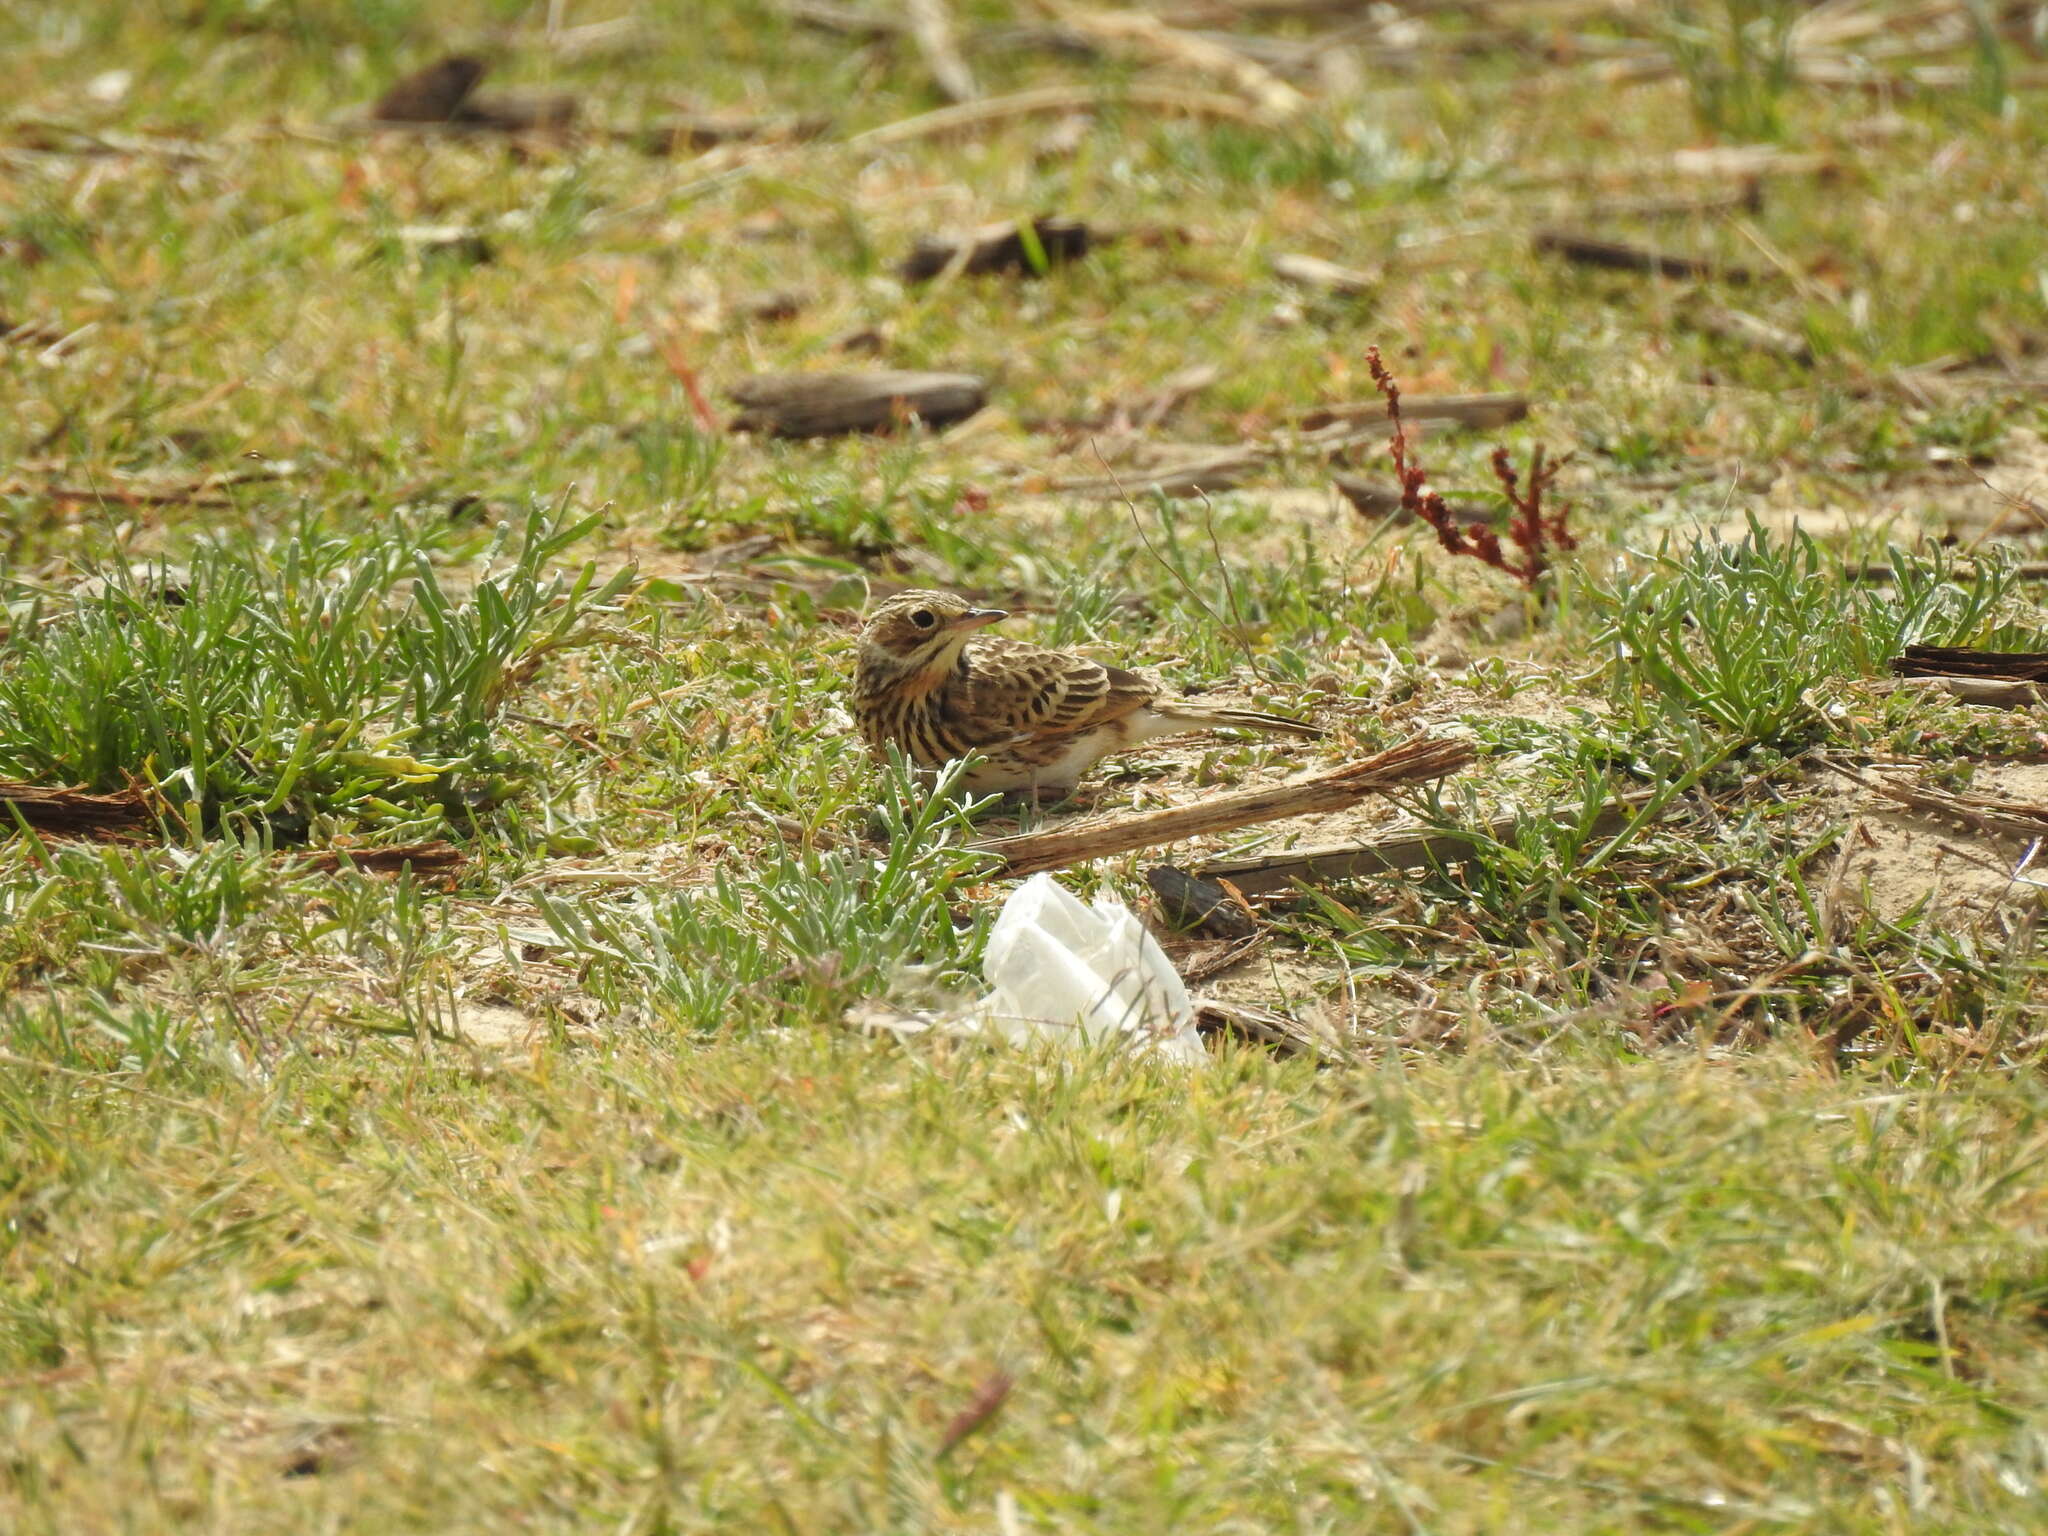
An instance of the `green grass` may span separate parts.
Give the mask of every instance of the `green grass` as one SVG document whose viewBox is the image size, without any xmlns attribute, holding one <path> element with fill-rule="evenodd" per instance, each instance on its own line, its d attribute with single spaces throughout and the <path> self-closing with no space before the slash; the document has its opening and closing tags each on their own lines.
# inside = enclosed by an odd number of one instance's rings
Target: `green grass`
<svg viewBox="0 0 2048 1536">
<path fill-rule="evenodd" d="M 99 593 L 51 605 L 28 601 L 0 659 L 0 776 L 106 790 L 144 784 L 191 837 L 251 821 L 291 838 L 368 823 L 430 831 L 448 813 L 475 813 L 514 794 L 520 765 L 498 748 L 493 732 L 509 696 L 550 655 L 597 640 L 599 619 L 631 579 L 629 568 L 600 584 L 590 563 L 572 578 L 542 576 L 558 554 L 594 530 L 596 519 L 558 526 L 536 512 L 503 570 L 492 569 L 510 528 L 479 553 L 474 589 L 455 599 L 417 541 L 288 543 L 274 556 L 204 552 L 186 577 L 113 568 Z"/>
<path fill-rule="evenodd" d="M 256 1085 L 223 1047 L 106 1081 L 124 1047 L 85 1024 L 66 1042 L 17 1021 L 9 1041 L 46 1064 L 0 1089 L 19 1171 L 44 1193 L 19 1219 L 73 1234 L 10 1285 L 12 1484 L 22 1504 L 91 1524 L 465 1528 L 525 1521 L 558 1528 L 987 1529 L 1005 1501 L 1028 1528 L 1716 1529 L 1746 1521 L 1835 1529 L 2025 1529 L 2040 1473 L 2039 1085 L 1977 1073 L 1910 1091 L 1817 1082 L 1802 1052 L 1593 1065 L 1581 1040 L 1537 1054 L 1500 1044 L 1346 1077 L 1233 1051 L 1191 1078 L 1098 1058 L 1058 1064 L 974 1051 L 905 1054 L 812 1030 L 677 1049 L 665 1031 L 614 1033 L 598 1059 L 560 1043 L 491 1069 L 423 1056 L 387 1088 L 373 1067 L 287 1049 Z M 946 1428 L 998 1371 L 1016 1383 L 998 1413 L 947 1456 Z"/>
<path fill-rule="evenodd" d="M 1281 130 L 1119 105 L 1142 66 L 1005 44 L 970 48 L 986 90 L 1090 83 L 1106 102 L 1075 148 L 1044 152 L 1042 116 L 877 150 L 846 139 L 940 105 L 913 47 L 820 34 L 753 0 L 641 5 L 639 37 L 583 57 L 543 36 L 544 6 L 216 0 L 0 9 L 0 319 L 37 328 L 0 357 L 0 778 L 145 794 L 158 825 L 112 844 L 12 831 L 0 844 L 0 1529 L 277 1531 L 2032 1531 L 2048 1494 L 2042 949 L 2029 874 L 1984 901 L 1862 898 L 1859 858 L 1897 820 L 1826 766 L 1996 789 L 2042 762 L 2040 718 L 1893 686 L 1885 662 L 1908 642 L 2048 648 L 2028 518 L 1986 536 L 1994 495 L 2038 477 L 2048 313 L 2040 46 L 2011 7 L 1964 6 L 1936 51 L 1871 62 L 1959 66 L 1954 88 L 1827 90 L 1800 77 L 1790 8 L 1752 2 L 1604 12 L 1507 40 L 1455 10 L 1364 45 L 1361 80 Z M 1215 984 L 1342 1035 L 1342 1067 L 1220 1041 L 1201 1070 L 861 1033 L 849 1007 L 933 1008 L 969 994 L 1004 885 L 965 844 L 1020 818 L 932 793 L 858 743 L 845 709 L 856 613 L 882 583 L 991 593 L 1018 633 L 1323 722 L 1319 746 L 1216 740 L 1104 767 L 1102 809 L 1184 800 L 1450 728 L 1477 743 L 1479 769 L 1400 803 L 1445 830 L 1526 813 L 1459 865 L 1296 892 L 1268 908 L 1269 947 Z M 1559 455 L 1580 547 L 1533 594 L 1327 500 L 1327 464 L 1284 430 L 1309 408 L 1370 397 L 1370 343 L 1412 394 L 1526 390 L 1531 419 L 1497 435 L 1427 428 L 1417 450 L 1446 496 L 1487 497 L 1492 444 Z M 444 49 L 488 45 L 500 88 L 576 90 L 592 124 L 628 128 L 679 108 L 832 117 L 824 140 L 756 159 L 660 160 L 595 133 L 561 146 L 356 137 L 330 121 Z M 717 392 L 749 371 L 856 365 L 870 331 L 886 364 L 984 373 L 995 407 L 946 436 L 775 444 L 704 430 L 672 358 Z M 1114 415 L 1198 363 L 1220 371 L 1150 437 L 1274 449 L 1230 494 L 1104 504 L 1047 490 L 1117 454 Z M 1081 215 L 1122 237 L 1031 282 L 968 278 L 905 291 L 891 271 L 917 235 L 1045 210 Z M 1756 284 L 1652 282 L 1533 254 L 1531 233 L 1559 222 L 1745 265 Z M 1766 177 L 1754 211 L 1655 216 L 1613 205 L 1728 189 L 1670 157 L 1759 142 L 1826 168 Z M 312 862 L 432 837 L 467 856 L 445 881 Z M 1285 251 L 1382 271 L 1369 297 L 1303 295 L 1269 273 Z M 1708 333 L 1702 305 L 1737 306 L 1807 340 L 1809 366 Z M 1069 871 L 1072 887 L 1147 905 L 1143 868 L 1188 847 Z M 1207 849 L 1356 836 L 1356 821 L 1248 830 Z M 965 35 L 1043 19 L 997 0 L 959 1 Z M 476 231 L 489 254 L 422 252 L 420 225 Z M 806 294 L 793 318 L 749 318 L 751 297 Z M 1964 849 L 2014 871 L 2026 838 Z"/>
</svg>

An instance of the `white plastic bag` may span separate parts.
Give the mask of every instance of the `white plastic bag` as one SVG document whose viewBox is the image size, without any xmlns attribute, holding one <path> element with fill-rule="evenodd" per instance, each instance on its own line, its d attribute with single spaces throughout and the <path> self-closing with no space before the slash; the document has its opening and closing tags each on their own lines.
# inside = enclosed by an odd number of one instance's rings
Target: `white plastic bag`
<svg viewBox="0 0 2048 1536">
<path fill-rule="evenodd" d="M 1192 1023 L 1194 1011 L 1182 980 L 1155 940 L 1128 908 L 1112 897 L 1098 897 L 1091 909 L 1042 872 L 1028 879 L 1007 899 L 992 928 L 982 969 L 993 990 L 969 1010 L 973 1027 L 1014 1040 L 1069 1037 L 1090 1042 L 1114 1035 L 1137 1047 L 1155 1050 L 1176 1061 L 1199 1062 L 1207 1056 Z"/>
</svg>

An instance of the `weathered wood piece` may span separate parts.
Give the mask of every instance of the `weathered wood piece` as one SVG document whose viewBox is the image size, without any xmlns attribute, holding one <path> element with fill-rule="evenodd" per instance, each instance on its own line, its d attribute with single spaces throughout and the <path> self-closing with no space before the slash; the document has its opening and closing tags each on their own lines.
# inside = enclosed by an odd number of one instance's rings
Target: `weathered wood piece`
<svg viewBox="0 0 2048 1536">
<path fill-rule="evenodd" d="M 1277 819 L 1336 811 L 1373 795 L 1445 777 L 1470 763 L 1475 755 L 1470 742 L 1420 735 L 1372 757 L 1332 770 L 1279 784 L 1231 792 L 1163 810 L 1106 818 L 975 843 L 968 846 L 1001 860 L 998 876 L 1017 877 Z"/>
<path fill-rule="evenodd" d="M 1473 831 L 1401 832 L 1347 843 L 1300 848 L 1242 858 L 1209 861 L 1196 872 L 1204 878 L 1228 881 L 1241 892 L 1252 895 L 1287 889 L 1297 882 L 1313 885 L 1457 863 L 1470 856 L 1474 843 L 1483 839 L 1504 842 L 1513 837 L 1522 815 L 1500 817 Z M 1640 802 L 1622 801 L 1602 811 L 1592 827 L 1593 836 L 1609 836 L 1621 830 L 1640 808 Z"/>
<path fill-rule="evenodd" d="M 1006 273 L 1029 277 L 1042 275 L 1017 222 L 993 223 L 962 237 L 922 237 L 898 267 L 898 274 L 906 283 L 927 282 L 956 265 L 963 275 Z M 1047 269 L 1077 260 L 1100 241 L 1083 221 L 1048 214 L 1031 220 L 1030 227 Z"/>
<path fill-rule="evenodd" d="M 1753 283 L 1757 276 L 1751 269 L 1706 258 L 1678 255 L 1620 241 L 1605 239 L 1569 230 L 1551 229 L 1537 233 L 1534 243 L 1536 250 L 1558 255 L 1573 263 L 1601 268 L 1686 279 L 1719 280 L 1734 283 Z"/>
<path fill-rule="evenodd" d="M 1977 678 L 2011 682 L 2040 682 L 2048 679 L 2048 653 L 2022 652 L 1996 652 L 1966 647 L 1912 645 L 1888 663 L 1895 674 L 1908 677 Z"/>
<path fill-rule="evenodd" d="M 0 779 L 0 833 L 13 833 L 22 822 L 37 833 L 59 836 L 108 837 L 154 829 L 156 819 L 147 797 L 139 790 L 132 789 L 97 795 L 80 789 L 53 788 Z"/>
<path fill-rule="evenodd" d="M 1940 687 L 1961 701 L 1990 707 L 2025 708 L 2048 701 L 2048 654 L 2027 652 L 2005 653 L 1958 647 L 1911 646 L 1889 662 L 1893 673 Z"/>
<path fill-rule="evenodd" d="M 850 372 L 758 375 L 734 383 L 726 393 L 744 409 L 732 421 L 734 430 L 762 432 L 781 437 L 803 438 L 898 429 L 914 420 L 938 428 L 974 415 L 987 403 L 985 382 L 973 375 L 886 370 L 865 370 Z"/>
</svg>

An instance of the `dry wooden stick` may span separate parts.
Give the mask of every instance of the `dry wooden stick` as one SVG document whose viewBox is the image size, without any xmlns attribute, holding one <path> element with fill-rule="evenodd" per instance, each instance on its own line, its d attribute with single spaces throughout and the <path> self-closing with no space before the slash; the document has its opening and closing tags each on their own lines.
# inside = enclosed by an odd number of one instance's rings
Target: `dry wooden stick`
<svg viewBox="0 0 2048 1536">
<path fill-rule="evenodd" d="M 1474 844 L 1483 839 L 1503 842 L 1513 837 L 1523 814 L 1500 817 L 1473 831 L 1424 832 L 1404 831 L 1358 841 L 1208 862 L 1195 873 L 1209 880 L 1225 880 L 1247 895 L 1286 889 L 1296 883 L 1319 884 L 1459 862 L 1470 857 Z M 1641 806 L 1644 796 L 1626 798 L 1604 809 L 1595 820 L 1590 835 L 1603 838 L 1621 830 Z"/>
<path fill-rule="evenodd" d="M 153 828 L 157 820 L 148 800 L 140 790 L 131 789 L 108 794 L 95 794 L 79 789 L 50 788 L 17 781 L 0 781 L 0 835 L 17 829 L 16 815 L 34 831 L 53 835 L 111 837 Z"/>
<path fill-rule="evenodd" d="M 1347 807 L 1368 796 L 1442 778 L 1471 763 L 1475 754 L 1470 742 L 1420 735 L 1375 756 L 1337 769 L 1284 783 L 1231 792 L 1177 807 L 988 840 L 968 846 L 1002 860 L 998 876 L 1019 877 L 1099 858 L 1286 817 L 1326 813 Z"/>
<path fill-rule="evenodd" d="M 1909 677 L 1988 679 L 2003 682 L 2041 682 L 2048 679 L 2048 652 L 1998 652 L 1973 647 L 1909 645 L 1888 663 L 1892 672 Z"/>
</svg>

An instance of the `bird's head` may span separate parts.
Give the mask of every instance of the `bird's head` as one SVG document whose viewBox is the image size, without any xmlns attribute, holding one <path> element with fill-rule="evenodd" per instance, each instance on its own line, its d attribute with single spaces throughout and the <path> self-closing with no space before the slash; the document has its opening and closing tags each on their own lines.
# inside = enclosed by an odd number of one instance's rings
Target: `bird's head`
<svg viewBox="0 0 2048 1536">
<path fill-rule="evenodd" d="M 950 668 L 974 632 L 1008 617 L 1005 610 L 978 608 L 959 596 L 933 591 L 910 590 L 879 604 L 868 616 L 861 634 L 861 666 L 864 671 L 921 673 Z"/>
</svg>

